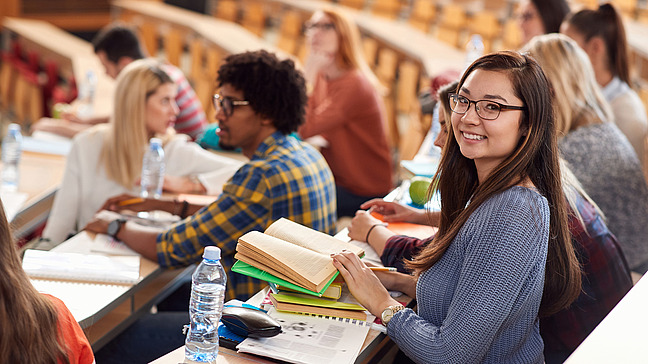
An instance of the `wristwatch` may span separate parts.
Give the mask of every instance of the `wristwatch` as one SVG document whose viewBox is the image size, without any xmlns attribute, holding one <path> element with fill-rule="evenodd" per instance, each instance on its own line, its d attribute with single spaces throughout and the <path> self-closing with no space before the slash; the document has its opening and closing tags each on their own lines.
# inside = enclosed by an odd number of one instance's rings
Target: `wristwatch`
<svg viewBox="0 0 648 364">
<path fill-rule="evenodd" d="M 383 311 L 381 315 L 381 320 L 383 325 L 386 326 L 392 318 L 395 313 L 404 309 L 406 308 L 402 305 L 393 305 L 388 307 L 384 310 Z"/>
<path fill-rule="evenodd" d="M 117 239 L 117 235 L 123 225 L 128 220 L 121 218 L 114 220 L 110 222 L 107 228 L 107 234 L 112 237 L 112 238 Z"/>
</svg>

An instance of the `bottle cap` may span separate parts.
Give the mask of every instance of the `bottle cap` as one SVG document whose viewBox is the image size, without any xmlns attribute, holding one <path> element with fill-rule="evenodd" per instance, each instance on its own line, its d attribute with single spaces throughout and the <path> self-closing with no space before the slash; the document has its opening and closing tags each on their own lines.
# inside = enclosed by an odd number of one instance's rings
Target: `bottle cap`
<svg viewBox="0 0 648 364">
<path fill-rule="evenodd" d="M 19 131 L 21 130 L 21 126 L 18 124 L 14 123 L 10 123 L 8 127 L 8 130 L 11 131 Z"/>
<path fill-rule="evenodd" d="M 208 246 L 204 248 L 203 258 L 211 260 L 220 260 L 221 255 L 221 251 L 219 247 L 213 246 Z"/>
<path fill-rule="evenodd" d="M 162 143 L 161 139 L 157 138 L 151 138 L 150 141 L 150 146 L 154 146 L 158 147 L 162 145 Z"/>
</svg>

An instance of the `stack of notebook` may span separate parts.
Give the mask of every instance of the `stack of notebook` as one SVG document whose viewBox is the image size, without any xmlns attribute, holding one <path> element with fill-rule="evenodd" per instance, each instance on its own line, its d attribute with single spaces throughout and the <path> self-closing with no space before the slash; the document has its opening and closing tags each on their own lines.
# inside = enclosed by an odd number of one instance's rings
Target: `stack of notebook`
<svg viewBox="0 0 648 364">
<path fill-rule="evenodd" d="M 250 276 L 286 287 L 299 292 L 321 297 L 340 272 L 333 266 L 331 254 L 347 250 L 360 256 L 364 256 L 364 250 L 353 245 L 286 219 L 282 218 L 274 223 L 263 233 L 256 231 L 250 232 L 240 237 L 237 245 L 235 258 L 239 260 L 232 266 L 232 271 Z"/>
</svg>

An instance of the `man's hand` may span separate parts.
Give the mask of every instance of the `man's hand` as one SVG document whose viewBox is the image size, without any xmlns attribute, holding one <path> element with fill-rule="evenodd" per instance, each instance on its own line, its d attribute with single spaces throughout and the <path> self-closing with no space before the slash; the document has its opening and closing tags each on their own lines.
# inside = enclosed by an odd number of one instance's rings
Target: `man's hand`
<svg viewBox="0 0 648 364">
<path fill-rule="evenodd" d="M 101 210 L 96 214 L 90 222 L 86 225 L 84 229 L 91 232 L 105 234 L 107 233 L 108 225 L 113 221 L 122 217 L 117 213 L 105 210 Z"/>
</svg>

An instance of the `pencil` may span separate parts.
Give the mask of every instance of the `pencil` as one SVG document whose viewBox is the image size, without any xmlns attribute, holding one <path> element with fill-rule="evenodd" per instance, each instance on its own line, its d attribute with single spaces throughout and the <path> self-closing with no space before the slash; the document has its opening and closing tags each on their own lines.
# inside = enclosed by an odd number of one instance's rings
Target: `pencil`
<svg viewBox="0 0 648 364">
<path fill-rule="evenodd" d="M 125 206 L 140 203 L 144 202 L 144 200 L 145 199 L 137 197 L 139 198 L 133 198 L 121 201 L 118 204 L 118 206 Z"/>
<path fill-rule="evenodd" d="M 373 271 L 383 271 L 396 272 L 397 270 L 397 268 L 393 267 L 368 267 Z"/>
</svg>

